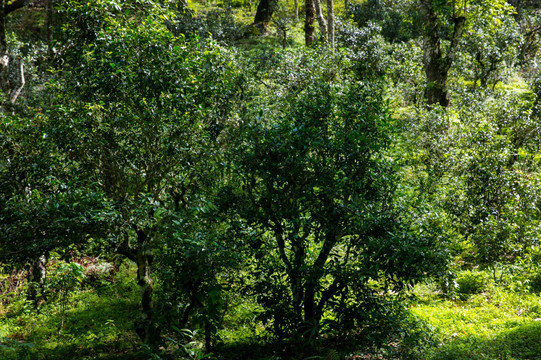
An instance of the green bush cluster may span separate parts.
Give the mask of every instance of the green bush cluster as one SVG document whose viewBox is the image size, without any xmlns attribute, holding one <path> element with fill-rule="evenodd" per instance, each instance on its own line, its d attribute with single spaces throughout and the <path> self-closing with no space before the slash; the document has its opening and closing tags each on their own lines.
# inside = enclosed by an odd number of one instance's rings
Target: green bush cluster
<svg viewBox="0 0 541 360">
<path fill-rule="evenodd" d="M 467 270 L 460 273 L 456 278 L 457 288 L 456 290 L 459 297 L 463 300 L 467 300 L 468 297 L 475 294 L 479 294 L 486 290 L 489 284 L 490 278 L 485 272 Z"/>
</svg>

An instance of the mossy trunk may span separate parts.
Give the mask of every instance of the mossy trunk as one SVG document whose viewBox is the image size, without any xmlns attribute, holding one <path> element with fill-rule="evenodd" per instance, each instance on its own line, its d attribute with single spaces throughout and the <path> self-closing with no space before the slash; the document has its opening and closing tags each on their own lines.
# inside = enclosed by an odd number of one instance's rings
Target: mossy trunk
<svg viewBox="0 0 541 360">
<path fill-rule="evenodd" d="M 313 0 L 305 0 L 305 22 L 304 26 L 305 38 L 305 42 L 306 46 L 310 46 L 313 43 L 314 39 L 315 26 L 314 25 L 316 16 L 315 12 L 315 8 Z"/>
</svg>

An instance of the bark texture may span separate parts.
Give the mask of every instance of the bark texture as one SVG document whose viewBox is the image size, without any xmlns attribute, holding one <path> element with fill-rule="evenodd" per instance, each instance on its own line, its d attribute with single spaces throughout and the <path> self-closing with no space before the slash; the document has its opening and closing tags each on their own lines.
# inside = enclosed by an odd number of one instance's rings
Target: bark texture
<svg viewBox="0 0 541 360">
<path fill-rule="evenodd" d="M 334 4 L 333 0 L 327 0 L 327 39 L 330 47 L 334 49 Z"/>
<path fill-rule="evenodd" d="M 128 235 L 124 234 L 124 240 L 117 250 L 118 253 L 125 256 L 136 263 L 137 267 L 137 273 L 136 277 L 141 295 L 141 318 L 135 322 L 135 329 L 142 342 L 152 347 L 157 346 L 159 339 L 159 331 L 154 320 L 154 311 L 153 294 L 154 286 L 151 274 L 151 267 L 153 260 L 153 253 L 148 244 L 150 239 L 149 233 L 149 229 L 136 229 L 137 240 L 137 244 L 130 244 Z"/>
<path fill-rule="evenodd" d="M 136 330 L 143 343 L 153 346 L 157 344 L 159 336 L 154 320 L 154 312 L 153 293 L 154 285 L 151 276 L 151 267 L 153 259 L 153 253 L 147 245 L 148 235 L 148 231 L 137 230 L 137 240 L 138 244 L 136 257 L 137 269 L 137 282 L 141 292 L 141 305 L 142 309 L 140 321 L 136 325 Z"/>
<path fill-rule="evenodd" d="M 313 0 L 316 13 L 316 16 L 318 23 L 320 29 L 321 37 L 325 39 L 327 38 L 327 23 L 324 17 L 322 12 L 320 0 Z"/>
<path fill-rule="evenodd" d="M 314 27 L 315 19 L 315 8 L 313 0 L 305 0 L 305 22 L 304 26 L 305 38 L 305 43 L 308 47 L 313 43 L 314 39 L 315 25 Z"/>
</svg>

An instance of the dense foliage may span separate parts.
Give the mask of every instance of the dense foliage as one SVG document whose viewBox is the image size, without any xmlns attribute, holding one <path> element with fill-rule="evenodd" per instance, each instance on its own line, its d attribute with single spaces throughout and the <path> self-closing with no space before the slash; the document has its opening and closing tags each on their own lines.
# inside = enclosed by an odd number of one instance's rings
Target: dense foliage
<svg viewBox="0 0 541 360">
<path fill-rule="evenodd" d="M 221 3 L 95 0 L 35 1 L 15 0 L 5 4 L 0 16 L 0 85 L 4 94 L 0 118 L 0 316 L 9 316 L 0 323 L 0 358 L 100 357 L 99 353 L 123 354 L 128 358 L 317 358 L 325 347 L 327 359 L 370 350 L 390 358 L 453 358 L 460 335 L 439 333 L 428 325 L 449 320 L 420 313 L 415 296 L 439 297 L 442 305 L 497 299 L 505 307 L 520 302 L 511 294 L 523 294 L 529 305 L 518 305 L 517 316 L 540 317 L 541 304 L 535 299 L 540 288 L 541 185 L 540 161 L 541 71 L 540 66 L 541 10 L 535 1 L 366 0 L 336 4 L 307 0 L 304 5 L 287 1 L 230 1 Z M 82 304 L 105 308 L 108 319 L 97 316 L 98 325 L 74 312 Z M 538 358 L 534 348 L 499 347 L 488 351 L 496 357 L 515 350 L 518 358 Z M 536 338 L 540 327 L 521 323 L 522 337 L 511 332 L 493 335 L 495 339 Z M 84 337 L 92 346 L 76 343 L 77 321 L 90 329 Z M 71 345 L 46 350 L 44 338 L 71 341 Z M 50 321 L 56 333 L 34 331 L 39 321 Z M 451 343 L 438 349 L 437 338 Z M 244 354 L 242 343 L 257 354 Z"/>
</svg>

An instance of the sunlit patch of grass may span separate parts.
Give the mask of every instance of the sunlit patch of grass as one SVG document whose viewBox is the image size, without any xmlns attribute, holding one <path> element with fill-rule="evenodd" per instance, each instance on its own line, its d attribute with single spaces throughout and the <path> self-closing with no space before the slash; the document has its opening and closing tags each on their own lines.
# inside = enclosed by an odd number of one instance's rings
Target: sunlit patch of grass
<svg viewBox="0 0 541 360">
<path fill-rule="evenodd" d="M 426 359 L 447 359 L 451 360 L 470 359 L 541 359 L 541 297 L 525 292 L 514 292 L 491 283 L 483 293 L 471 295 L 467 301 L 438 299 L 425 288 L 418 288 L 419 301 L 413 302 L 410 306 L 411 312 L 434 327 L 439 341 L 439 345 L 427 350 Z"/>
<path fill-rule="evenodd" d="M 258 337 L 265 331 L 264 327 L 260 324 L 258 324 L 257 317 L 261 310 L 261 306 L 249 301 L 244 301 L 240 297 L 237 302 L 231 306 L 231 310 L 226 315 L 224 319 L 224 328 L 218 332 L 218 337 L 225 343 L 248 343 L 258 341 Z"/>
</svg>

